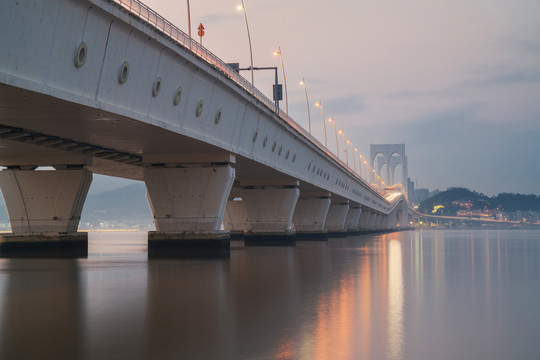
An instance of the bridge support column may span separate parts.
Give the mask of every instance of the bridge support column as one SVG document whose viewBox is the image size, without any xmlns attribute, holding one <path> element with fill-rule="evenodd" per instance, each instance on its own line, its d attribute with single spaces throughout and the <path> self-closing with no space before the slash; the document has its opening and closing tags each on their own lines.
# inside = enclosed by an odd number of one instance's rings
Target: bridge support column
<svg viewBox="0 0 540 360">
<path fill-rule="evenodd" d="M 369 210 L 365 209 L 362 209 L 358 225 L 360 232 L 364 232 L 364 231 L 368 230 L 368 224 L 370 217 L 371 214 Z"/>
<path fill-rule="evenodd" d="M 371 212 L 370 215 L 370 217 L 367 224 L 367 228 L 370 232 L 371 231 L 375 230 L 375 225 L 377 217 L 377 213 L 375 212 Z"/>
<path fill-rule="evenodd" d="M 380 226 L 381 230 L 389 230 L 388 221 L 388 215 L 384 214 L 383 214 L 381 218 Z"/>
<path fill-rule="evenodd" d="M 255 245 L 268 246 L 293 246 L 296 244 L 295 239 L 295 230 L 291 229 L 292 218 L 295 207 L 299 197 L 299 182 L 295 180 L 287 183 L 271 184 L 267 182 L 241 182 L 241 193 L 246 207 L 248 219 L 248 228 L 244 235 L 244 242 L 245 246 Z"/>
<path fill-rule="evenodd" d="M 328 213 L 326 221 L 325 226 L 328 230 L 328 237 L 346 237 L 345 223 L 349 209 L 349 204 L 348 199 L 344 201 L 336 202 L 331 204 Z"/>
<path fill-rule="evenodd" d="M 248 217 L 246 207 L 243 199 L 234 199 L 228 201 L 226 207 L 223 219 L 224 228 L 230 232 L 231 238 L 235 237 L 242 238 L 244 234 L 244 232 L 248 227 Z"/>
<path fill-rule="evenodd" d="M 0 235 L 0 256 L 53 256 L 86 257 L 87 253 L 88 238 L 87 233 L 77 232 L 83 205 L 92 180 L 92 173 L 82 167 L 57 167 L 59 170 L 50 170 L 36 171 L 33 166 L 19 168 L 0 171 L 0 184 L 9 216 L 12 233 Z"/>
<path fill-rule="evenodd" d="M 296 237 L 299 241 L 301 239 L 310 240 L 328 240 L 328 231 L 324 228 L 326 219 L 331 202 L 330 197 L 330 193 L 325 193 L 307 193 L 300 196 L 296 205 L 293 216 L 293 220 L 296 231 Z"/>
<path fill-rule="evenodd" d="M 360 206 L 350 206 L 347 215 L 345 223 L 345 228 L 347 232 L 347 234 L 352 235 L 358 235 L 359 233 L 359 229 L 358 225 L 362 210 Z"/>
<path fill-rule="evenodd" d="M 397 210 L 395 209 L 388 215 L 386 224 L 387 228 L 392 229 L 393 229 L 397 228 L 398 220 Z"/>
<path fill-rule="evenodd" d="M 380 214 L 377 214 L 377 217 L 376 217 L 374 226 L 375 230 L 381 230 L 381 224 L 382 218 L 382 214 L 378 213 Z"/>
<path fill-rule="evenodd" d="M 229 254 L 230 244 L 230 235 L 228 231 L 221 230 L 221 226 L 225 208 L 235 177 L 235 169 L 228 165 L 190 164 L 190 167 L 175 168 L 161 167 L 145 168 L 144 173 L 144 179 L 147 189 L 147 198 L 154 217 L 156 231 L 148 233 L 148 247 L 150 256 L 158 256 L 225 255 Z M 179 250 L 177 254 L 174 249 Z"/>
</svg>

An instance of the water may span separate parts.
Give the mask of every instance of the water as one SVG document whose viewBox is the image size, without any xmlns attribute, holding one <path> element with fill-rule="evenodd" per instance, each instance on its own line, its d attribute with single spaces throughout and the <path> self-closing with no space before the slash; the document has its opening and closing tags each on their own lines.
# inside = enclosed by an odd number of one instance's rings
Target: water
<svg viewBox="0 0 540 360">
<path fill-rule="evenodd" d="M 160 260 L 147 258 L 145 233 L 90 233 L 89 259 L 0 259 L 0 359 L 540 359 L 540 231 L 450 230 L 409 232 L 331 240 L 327 242 L 299 242 L 296 248 L 243 247 L 241 242 L 234 242 L 229 260 Z"/>
</svg>

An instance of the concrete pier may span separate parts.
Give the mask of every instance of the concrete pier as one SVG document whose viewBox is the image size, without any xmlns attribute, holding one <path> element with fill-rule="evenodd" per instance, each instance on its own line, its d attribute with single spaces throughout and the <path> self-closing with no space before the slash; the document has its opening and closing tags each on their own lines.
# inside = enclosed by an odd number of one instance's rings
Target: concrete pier
<svg viewBox="0 0 540 360">
<path fill-rule="evenodd" d="M 349 201 L 336 201 L 333 201 L 329 208 L 325 226 L 328 230 L 328 237 L 346 237 L 345 223 L 349 209 Z"/>
<path fill-rule="evenodd" d="M 274 244 L 295 246 L 296 242 L 295 237 L 296 231 L 291 228 L 293 214 L 299 195 L 298 181 L 294 181 L 274 183 L 266 181 L 262 182 L 257 181 L 245 182 L 241 183 L 241 193 L 246 207 L 248 219 L 248 225 L 244 235 L 244 242 L 245 246 L 255 246 L 257 245 L 266 246 Z"/>
<path fill-rule="evenodd" d="M 326 219 L 331 202 L 330 193 L 326 192 L 322 192 L 318 193 L 307 193 L 301 194 L 296 205 L 293 217 L 293 220 L 296 231 L 296 240 L 320 240 L 324 241 L 328 239 L 328 232 L 325 228 Z"/>
</svg>

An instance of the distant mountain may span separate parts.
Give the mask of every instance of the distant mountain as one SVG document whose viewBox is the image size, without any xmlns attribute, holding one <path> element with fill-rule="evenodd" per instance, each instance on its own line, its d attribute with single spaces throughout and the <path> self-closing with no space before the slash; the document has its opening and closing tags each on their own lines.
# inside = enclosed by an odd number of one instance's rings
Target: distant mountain
<svg viewBox="0 0 540 360">
<path fill-rule="evenodd" d="M 540 212 L 540 197 L 532 194 L 531 195 L 502 193 L 493 197 L 489 197 L 483 194 L 464 188 L 450 188 L 447 190 L 439 193 L 423 201 L 419 206 L 419 211 L 423 213 L 431 213 L 437 207 L 437 215 L 455 215 L 456 211 L 466 206 L 472 210 L 481 209 L 498 209 L 505 212 L 520 211 L 531 211 Z"/>
<path fill-rule="evenodd" d="M 121 227 L 132 227 L 147 228 L 153 224 L 153 219 L 146 197 L 146 188 L 144 182 L 138 182 L 117 189 L 98 193 L 87 197 L 81 217 L 80 227 L 83 228 L 86 226 L 107 228 L 123 226 Z"/>
</svg>

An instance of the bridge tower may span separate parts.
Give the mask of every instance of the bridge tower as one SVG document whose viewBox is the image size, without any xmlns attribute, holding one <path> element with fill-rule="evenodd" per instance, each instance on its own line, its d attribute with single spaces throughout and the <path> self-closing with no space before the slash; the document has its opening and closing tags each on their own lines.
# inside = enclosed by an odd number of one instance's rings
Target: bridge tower
<svg viewBox="0 0 540 360">
<path fill-rule="evenodd" d="M 402 179 L 397 181 L 403 186 L 403 195 L 406 199 L 407 193 L 407 187 L 408 171 L 407 158 L 405 154 L 405 144 L 370 144 L 370 163 L 375 166 L 375 161 L 379 155 L 382 155 L 377 166 L 378 173 L 381 173 L 382 167 L 387 164 L 386 170 L 387 186 L 396 185 L 395 174 L 395 170 L 398 164 L 402 166 Z M 404 201 L 403 206 L 402 213 L 399 217 L 400 222 L 404 227 L 408 222 L 408 201 Z"/>
</svg>

